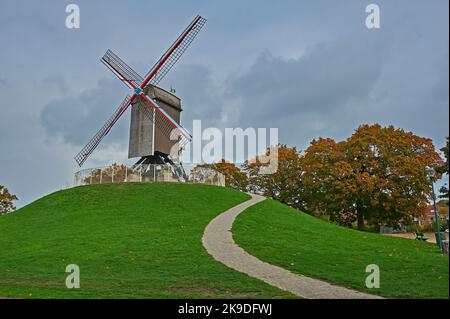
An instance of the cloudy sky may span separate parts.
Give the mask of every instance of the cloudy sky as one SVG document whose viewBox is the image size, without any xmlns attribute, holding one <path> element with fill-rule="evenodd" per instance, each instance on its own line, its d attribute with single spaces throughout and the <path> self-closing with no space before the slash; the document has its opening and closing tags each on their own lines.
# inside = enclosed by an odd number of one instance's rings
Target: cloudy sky
<svg viewBox="0 0 450 319">
<path fill-rule="evenodd" d="M 174 87 L 183 101 L 183 123 L 190 129 L 193 119 L 201 119 L 204 126 L 227 127 L 279 127 L 279 141 L 304 149 L 312 138 L 322 136 L 344 139 L 360 124 L 378 122 L 385 125 L 391 124 L 432 139 L 440 149 L 449 131 L 449 63 L 448 0 L 346 1 L 218 1 L 24 1 L 0 0 L 0 181 L 19 197 L 21 206 L 51 191 L 71 186 L 77 166 L 72 158 L 112 113 L 129 91 L 98 61 L 106 50 L 111 49 L 143 75 L 197 13 L 209 21 L 192 45 L 161 85 L 166 88 Z M 95 154 L 86 162 L 85 168 L 116 162 L 126 162 L 129 118 L 126 114 L 104 140 Z M 365 8 L 370 3 L 379 4 L 381 11 L 381 29 L 367 29 Z M 79 4 L 81 13 L 81 29 L 67 29 L 65 7 L 71 3 Z"/>
</svg>

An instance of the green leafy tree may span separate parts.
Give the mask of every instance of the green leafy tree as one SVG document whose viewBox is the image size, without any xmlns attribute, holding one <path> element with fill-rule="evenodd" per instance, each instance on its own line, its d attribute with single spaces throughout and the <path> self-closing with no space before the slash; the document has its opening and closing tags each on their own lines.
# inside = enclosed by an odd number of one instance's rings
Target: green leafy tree
<svg viewBox="0 0 450 319">
<path fill-rule="evenodd" d="M 9 193 L 8 189 L 0 184 L 0 215 L 5 214 L 15 209 L 13 202 L 14 201 L 18 199 L 15 195 Z"/>
</svg>

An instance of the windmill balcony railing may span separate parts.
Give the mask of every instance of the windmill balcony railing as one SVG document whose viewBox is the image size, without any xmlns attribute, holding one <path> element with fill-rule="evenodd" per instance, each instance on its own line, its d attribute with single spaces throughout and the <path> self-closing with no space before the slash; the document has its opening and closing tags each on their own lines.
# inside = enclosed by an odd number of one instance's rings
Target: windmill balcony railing
<svg viewBox="0 0 450 319">
<path fill-rule="evenodd" d="M 109 166 L 85 169 L 75 173 L 74 182 L 74 186 L 78 186 L 94 184 L 129 183 L 153 183 L 157 182 L 178 183 L 186 183 L 205 184 L 219 186 L 225 186 L 225 179 L 224 175 L 211 169 L 195 167 L 192 168 L 184 167 L 186 175 L 180 176 L 171 165 L 165 164 L 150 164 L 129 166 L 121 164 L 116 164 Z"/>
</svg>

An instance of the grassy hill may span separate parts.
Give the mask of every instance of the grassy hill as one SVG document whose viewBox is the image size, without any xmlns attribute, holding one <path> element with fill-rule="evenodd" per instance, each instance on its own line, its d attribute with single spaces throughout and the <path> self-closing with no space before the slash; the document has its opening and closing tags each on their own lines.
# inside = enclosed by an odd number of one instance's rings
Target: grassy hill
<svg viewBox="0 0 450 319">
<path fill-rule="evenodd" d="M 41 298 L 292 298 L 292 295 L 228 268 L 212 258 L 202 246 L 201 239 L 205 227 L 211 219 L 231 207 L 248 199 L 248 195 L 230 189 L 200 185 L 169 184 L 123 184 L 79 187 L 53 193 L 13 213 L 0 217 L 0 297 Z M 441 255 L 434 245 L 426 243 L 365 233 L 332 225 L 271 200 L 267 200 L 250 208 L 238 217 L 233 229 L 235 241 L 250 253 L 263 260 L 299 273 L 388 297 L 428 297 L 448 298 L 448 257 Z M 369 264 L 379 264 L 381 272 L 381 289 L 369 291 L 364 284 L 366 276 L 365 267 Z M 67 264 L 78 264 L 81 271 L 81 289 L 67 289 L 65 285 Z"/>
<path fill-rule="evenodd" d="M 364 291 L 389 297 L 408 298 L 448 298 L 449 280 L 449 257 L 441 255 L 435 244 L 362 232 L 337 226 L 303 213 L 272 200 L 266 200 L 248 209 L 238 216 L 233 228 L 234 239 L 245 250 L 263 260 L 290 270 L 295 273 L 307 275 Z M 370 264 L 377 264 L 380 269 L 380 289 L 367 289 L 365 285 L 366 266 Z"/>
<path fill-rule="evenodd" d="M 291 295 L 248 276 L 230 269 L 213 259 L 202 246 L 201 237 L 208 222 L 221 212 L 249 198 L 246 194 L 225 188 L 197 185 L 163 184 L 127 184 L 78 187 L 53 193 L 13 213 L 0 217 L 0 297 L 39 298 L 160 298 L 197 297 L 252 298 L 293 297 Z M 79 265 L 81 276 L 81 289 L 69 289 L 65 288 L 66 266 L 73 263 Z"/>
</svg>

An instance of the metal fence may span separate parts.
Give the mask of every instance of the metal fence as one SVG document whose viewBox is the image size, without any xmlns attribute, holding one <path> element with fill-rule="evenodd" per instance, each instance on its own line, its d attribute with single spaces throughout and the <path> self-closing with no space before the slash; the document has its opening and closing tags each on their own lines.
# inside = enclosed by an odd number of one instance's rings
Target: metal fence
<svg viewBox="0 0 450 319">
<path fill-rule="evenodd" d="M 163 164 L 149 164 L 133 166 L 115 164 L 110 166 L 86 169 L 79 171 L 75 173 L 74 184 L 76 186 L 95 184 L 124 183 L 130 182 L 137 183 L 171 182 L 176 183 L 189 183 L 204 184 L 220 186 L 225 186 L 225 179 L 224 175 L 211 169 L 193 167 L 195 168 L 184 167 L 186 174 L 183 178 L 179 176 L 171 165 Z"/>
</svg>

